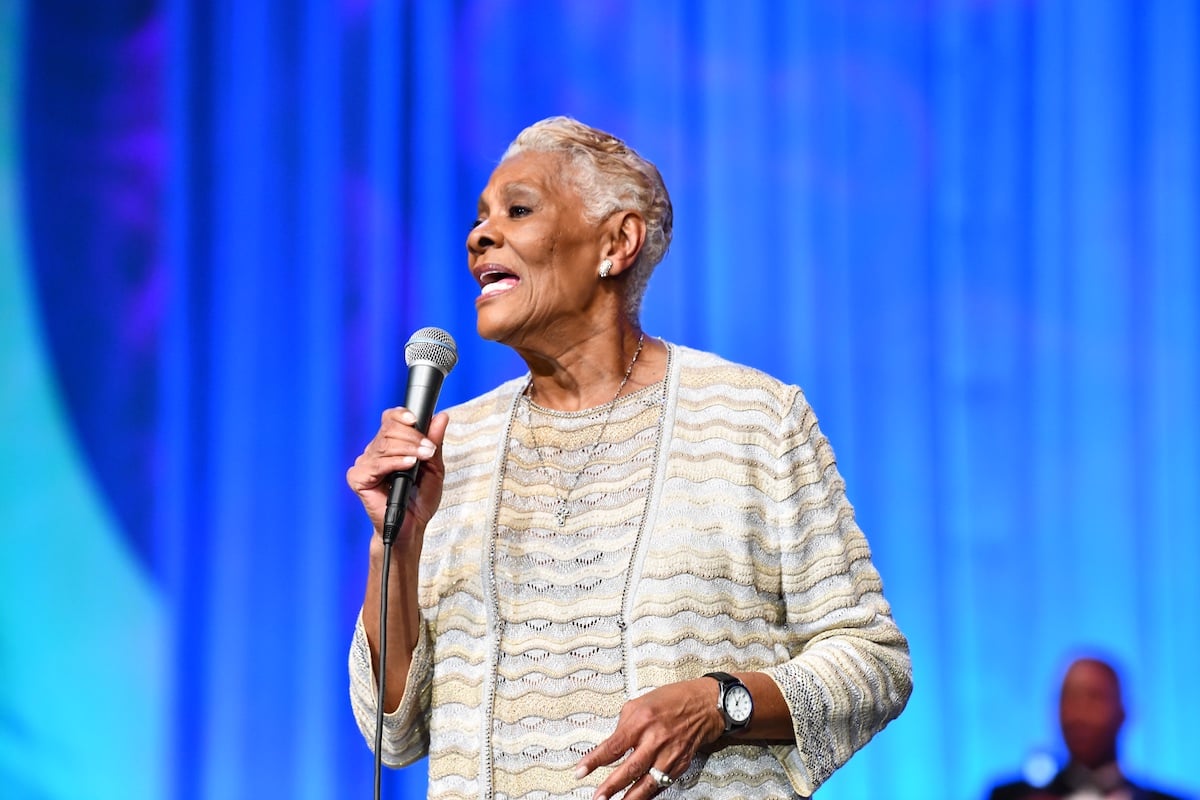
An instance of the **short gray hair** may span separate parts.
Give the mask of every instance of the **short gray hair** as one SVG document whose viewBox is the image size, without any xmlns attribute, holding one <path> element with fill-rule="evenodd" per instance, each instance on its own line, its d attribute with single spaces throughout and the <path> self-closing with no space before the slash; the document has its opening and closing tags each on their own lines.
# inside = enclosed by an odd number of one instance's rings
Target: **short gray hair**
<svg viewBox="0 0 1200 800">
<path fill-rule="evenodd" d="M 658 169 L 617 137 L 563 115 L 542 120 L 524 129 L 508 147 L 501 161 L 525 152 L 557 153 L 566 157 L 575 170 L 572 179 L 581 196 L 588 222 L 598 223 L 617 211 L 636 210 L 646 222 L 646 233 L 644 244 L 626 279 L 628 313 L 636 320 L 651 273 L 667 252 L 672 236 L 673 212 L 669 196 Z"/>
</svg>

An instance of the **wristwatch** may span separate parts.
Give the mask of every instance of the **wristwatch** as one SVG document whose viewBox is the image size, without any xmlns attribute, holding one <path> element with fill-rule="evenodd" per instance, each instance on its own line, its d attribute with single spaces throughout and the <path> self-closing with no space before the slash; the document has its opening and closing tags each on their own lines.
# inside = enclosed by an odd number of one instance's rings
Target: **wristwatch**
<svg viewBox="0 0 1200 800">
<path fill-rule="evenodd" d="M 748 689 L 743 682 L 728 673 L 720 672 L 711 672 L 703 675 L 717 680 L 720 688 L 716 706 L 725 719 L 725 733 L 746 728 L 753 714 L 753 699 Z"/>
</svg>

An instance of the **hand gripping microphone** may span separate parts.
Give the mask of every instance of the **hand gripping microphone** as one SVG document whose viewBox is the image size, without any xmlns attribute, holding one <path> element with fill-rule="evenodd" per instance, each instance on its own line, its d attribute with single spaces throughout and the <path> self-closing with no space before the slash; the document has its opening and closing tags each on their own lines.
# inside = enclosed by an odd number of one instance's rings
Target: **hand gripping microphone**
<svg viewBox="0 0 1200 800">
<path fill-rule="evenodd" d="M 455 365 L 458 357 L 454 339 L 445 331 L 435 327 L 426 327 L 415 332 L 410 338 L 405 348 L 405 360 L 409 370 L 405 401 L 405 407 L 417 417 L 416 428 L 423 433 L 427 432 L 444 378 Z M 393 474 L 383 529 L 383 541 L 390 544 L 401 527 L 411 487 L 415 481 L 420 462 L 412 467 Z"/>
</svg>

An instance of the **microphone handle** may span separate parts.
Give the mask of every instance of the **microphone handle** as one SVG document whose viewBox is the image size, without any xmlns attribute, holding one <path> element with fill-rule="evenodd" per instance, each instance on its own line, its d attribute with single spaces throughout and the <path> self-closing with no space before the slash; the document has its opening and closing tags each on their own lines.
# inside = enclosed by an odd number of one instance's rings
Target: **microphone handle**
<svg viewBox="0 0 1200 800">
<path fill-rule="evenodd" d="M 435 366 L 421 363 L 410 367 L 405 403 L 405 407 L 417 417 L 416 429 L 423 433 L 427 432 L 445 374 Z M 393 542 L 402 524 L 407 505 L 408 496 L 420 466 L 419 462 L 410 468 L 392 474 L 388 502 L 384 517 L 383 540 L 385 544 Z"/>
</svg>

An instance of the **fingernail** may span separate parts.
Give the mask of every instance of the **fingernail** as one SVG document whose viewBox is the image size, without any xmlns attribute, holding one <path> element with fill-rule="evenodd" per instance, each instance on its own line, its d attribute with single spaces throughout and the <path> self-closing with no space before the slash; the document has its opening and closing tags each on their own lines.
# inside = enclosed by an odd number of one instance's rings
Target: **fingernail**
<svg viewBox="0 0 1200 800">
<path fill-rule="evenodd" d="M 574 776 L 577 780 L 586 777 L 589 773 L 589 769 L 585 765 L 580 764 L 576 768 L 574 772 Z"/>
<path fill-rule="evenodd" d="M 411 425 L 417 423 L 417 416 L 410 411 L 406 410 L 401 414 L 401 420 L 405 423 Z"/>
<path fill-rule="evenodd" d="M 422 456 L 427 458 L 432 456 L 436 451 L 436 446 L 432 441 L 425 439 L 420 442 L 418 449 L 418 453 Z"/>
</svg>

